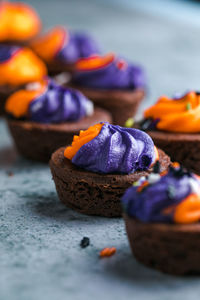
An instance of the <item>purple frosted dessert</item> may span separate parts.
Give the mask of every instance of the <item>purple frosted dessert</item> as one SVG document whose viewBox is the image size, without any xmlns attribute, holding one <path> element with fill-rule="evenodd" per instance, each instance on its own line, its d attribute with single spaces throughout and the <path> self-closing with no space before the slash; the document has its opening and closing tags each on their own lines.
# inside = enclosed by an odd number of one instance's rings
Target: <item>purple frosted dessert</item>
<svg viewBox="0 0 200 300">
<path fill-rule="evenodd" d="M 89 142 L 83 145 L 76 154 L 72 157 L 72 163 L 77 166 L 93 172 L 105 173 L 106 174 L 111 173 L 128 174 L 133 173 L 136 171 L 141 171 L 146 170 L 155 162 L 156 156 L 155 148 L 152 139 L 145 133 L 139 130 L 130 128 L 124 128 L 116 125 L 112 125 L 108 123 L 101 124 L 101 130 L 97 136 Z"/>
<path fill-rule="evenodd" d="M 84 131 L 80 131 L 80 134 L 74 136 L 71 146 L 58 149 L 52 156 L 50 164 L 57 191 L 61 201 L 68 206 L 82 213 L 106 216 L 111 217 L 121 216 L 121 210 L 120 199 L 125 190 L 141 177 L 152 172 L 153 166 L 158 159 L 161 163 L 162 172 L 166 169 L 170 163 L 170 159 L 161 151 L 156 149 L 150 137 L 145 133 L 139 130 L 121 127 L 116 125 L 112 125 L 107 122 L 102 122 L 90 127 Z"/>
<path fill-rule="evenodd" d="M 74 134 L 79 133 L 80 130 L 101 121 L 111 121 L 110 114 L 103 110 L 97 108 L 93 109 L 93 103 L 80 92 L 71 88 L 65 87 L 59 85 L 51 79 L 46 78 L 42 81 L 28 84 L 25 88 L 14 93 L 8 98 L 5 107 L 8 117 L 7 119 L 10 130 L 19 151 L 23 156 L 37 160 L 44 161 L 48 161 L 52 152 L 59 147 L 70 143 Z"/>
<path fill-rule="evenodd" d="M 143 99 L 146 86 L 146 81 L 145 74 L 142 68 L 127 61 L 111 53 L 104 56 L 97 55 L 81 59 L 77 61 L 75 71 L 72 76 L 71 85 L 79 89 L 97 105 L 101 106 L 109 110 L 112 114 L 114 119 L 114 123 L 118 125 L 124 126 L 126 120 L 134 115 L 141 100 Z"/>
<path fill-rule="evenodd" d="M 157 163 L 154 168 L 154 172 L 149 175 L 142 178 L 126 191 L 121 200 L 124 211 L 124 217 L 128 236 L 131 248 L 134 255 L 138 260 L 146 265 L 168 273 L 181 275 L 186 274 L 195 273 L 200 271 L 200 245 L 199 241 L 200 235 L 200 177 L 182 168 L 178 163 L 174 163 L 167 172 L 159 173 L 159 164 Z"/>
<path fill-rule="evenodd" d="M 49 70 L 53 72 L 53 69 L 57 73 L 64 71 L 73 71 L 74 65 L 78 59 L 88 57 L 100 53 L 99 45 L 92 36 L 84 32 L 72 32 L 61 26 L 57 26 L 52 29 L 48 32 L 34 41 L 31 46 L 36 53 L 45 61 L 48 66 Z"/>
</svg>

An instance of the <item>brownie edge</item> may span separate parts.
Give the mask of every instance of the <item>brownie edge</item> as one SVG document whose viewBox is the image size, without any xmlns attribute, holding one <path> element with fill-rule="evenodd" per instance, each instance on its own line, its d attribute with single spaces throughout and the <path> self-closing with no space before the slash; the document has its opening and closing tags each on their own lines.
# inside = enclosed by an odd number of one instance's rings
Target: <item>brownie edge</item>
<svg viewBox="0 0 200 300">
<path fill-rule="evenodd" d="M 57 124 L 45 124 L 28 121 L 13 120 L 8 118 L 7 123 L 11 134 L 13 138 L 17 149 L 19 153 L 26 158 L 38 161 L 44 162 L 48 162 L 53 152 L 60 147 L 71 143 L 75 134 L 78 135 L 80 130 L 86 130 L 87 128 L 100 122 L 112 122 L 112 119 L 110 113 L 104 110 L 99 108 L 95 108 L 93 115 L 84 118 L 76 122 L 68 122 Z"/>
<path fill-rule="evenodd" d="M 120 217 L 122 213 L 120 200 L 125 190 L 141 177 L 149 174 L 152 170 L 151 168 L 146 171 L 139 171 L 128 175 L 116 174 L 102 174 L 90 172 L 79 168 L 72 164 L 71 161 L 64 157 L 64 148 L 61 148 L 54 152 L 50 161 L 50 166 L 53 178 L 60 201 L 67 206 L 79 212 L 90 215 L 96 215 L 108 217 Z M 170 163 L 170 159 L 163 151 L 159 150 L 159 154 L 161 166 L 161 172 L 167 169 Z"/>
<path fill-rule="evenodd" d="M 175 275 L 200 274 L 200 224 L 173 224 L 151 223 L 143 223 L 133 218 L 128 217 L 126 214 L 123 214 L 127 233 L 132 252 L 136 259 L 145 265 L 163 272 Z"/>
</svg>

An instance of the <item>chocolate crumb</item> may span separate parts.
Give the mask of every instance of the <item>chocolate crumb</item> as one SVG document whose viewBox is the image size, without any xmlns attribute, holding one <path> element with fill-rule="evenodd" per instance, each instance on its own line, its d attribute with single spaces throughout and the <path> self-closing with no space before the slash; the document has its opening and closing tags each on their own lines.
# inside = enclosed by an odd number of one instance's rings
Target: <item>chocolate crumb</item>
<svg viewBox="0 0 200 300">
<path fill-rule="evenodd" d="M 89 246 L 90 242 L 90 239 L 87 237 L 83 237 L 83 238 L 80 243 L 81 248 L 85 248 Z"/>
</svg>

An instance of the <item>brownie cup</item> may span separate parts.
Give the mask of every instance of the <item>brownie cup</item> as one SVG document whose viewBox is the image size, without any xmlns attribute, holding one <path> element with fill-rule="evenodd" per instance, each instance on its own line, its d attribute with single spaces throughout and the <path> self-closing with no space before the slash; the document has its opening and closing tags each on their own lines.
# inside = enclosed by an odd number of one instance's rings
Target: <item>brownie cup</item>
<svg viewBox="0 0 200 300">
<path fill-rule="evenodd" d="M 170 274 L 179 275 L 200 273 L 200 247 L 198 240 L 200 237 L 200 224 L 179 225 L 163 224 L 145 224 L 124 214 L 124 219 L 126 224 L 126 228 L 128 237 L 132 251 L 136 259 L 147 266 Z"/>
<path fill-rule="evenodd" d="M 30 6 L 24 3 L 17 2 L 1 1 L 0 6 L 1 27 L 0 30 L 0 43 L 7 43 L 15 45 L 24 45 L 38 34 L 41 28 L 41 22 L 39 17 L 35 10 Z"/>
<path fill-rule="evenodd" d="M 100 132 L 97 137 L 92 136 L 91 132 L 93 128 L 81 133 L 79 138 L 74 138 L 75 144 L 81 137 L 84 141 L 89 136 L 94 138 L 81 146 L 72 159 L 66 157 L 68 149 L 76 147 L 73 142 L 71 147 L 61 148 L 54 152 L 50 161 L 50 166 L 53 178 L 60 201 L 67 206 L 79 212 L 90 215 L 95 215 L 109 217 L 120 217 L 122 212 L 120 203 L 120 199 L 126 189 L 140 178 L 147 175 L 152 172 L 152 164 L 156 159 L 153 144 L 151 140 L 147 135 L 143 136 L 140 131 L 131 130 L 108 124 L 96 124 L 96 126 L 102 126 Z M 161 170 L 164 171 L 168 168 L 170 161 L 169 157 L 162 151 L 158 149 L 158 155 L 161 166 Z M 146 142 L 148 149 L 143 149 L 142 153 L 141 151 L 133 146 L 139 136 L 142 140 Z M 123 138 L 127 137 L 126 143 L 126 147 L 120 143 L 118 139 L 119 135 Z M 137 161 L 133 162 L 136 158 L 136 152 L 139 150 L 140 154 L 137 158 Z M 112 139 L 112 144 L 109 143 Z M 133 135 L 135 139 L 133 142 Z M 109 158 L 107 155 L 109 151 Z"/>
<path fill-rule="evenodd" d="M 200 272 L 200 246 L 197 241 L 200 236 L 200 182 L 197 176 L 188 172 L 177 166 L 176 168 L 171 167 L 168 173 L 161 176 L 157 174 L 153 173 L 142 182 L 141 181 L 135 186 L 128 189 L 122 198 L 122 204 L 125 211 L 123 215 L 125 221 L 126 229 L 131 249 L 136 259 L 147 266 L 168 273 L 176 275 L 192 274 Z"/>
<path fill-rule="evenodd" d="M 78 91 L 71 89 L 62 87 L 49 78 L 37 83 L 31 84 L 28 85 L 26 90 L 19 90 L 8 98 L 6 105 L 6 110 L 8 114 L 7 119 L 8 126 L 18 151 L 21 155 L 27 158 L 44 162 L 48 162 L 52 154 L 57 148 L 70 143 L 74 135 L 79 133 L 80 130 L 84 130 L 98 122 L 111 122 L 111 115 L 105 110 L 98 108 L 93 109 L 93 104 Z"/>
<path fill-rule="evenodd" d="M 0 44 L 0 115 L 5 114 L 4 108 L 6 100 L 11 94 L 23 86 L 27 83 L 34 81 L 41 80 L 45 76 L 47 71 L 46 67 L 42 61 L 28 48 L 8 45 L 4 45 Z"/>
<path fill-rule="evenodd" d="M 171 99 L 164 96 L 160 98 L 156 104 L 144 111 L 144 120 L 139 123 L 136 126 L 145 131 L 151 136 L 156 146 L 162 149 L 171 157 L 172 161 L 177 161 L 195 173 L 200 174 L 200 119 L 198 115 L 200 97 L 198 93 L 194 92 L 190 92 L 178 98 L 178 97 Z"/>
<path fill-rule="evenodd" d="M 70 85 L 80 90 L 81 92 L 92 100 L 98 106 L 108 110 L 112 115 L 113 119 L 113 123 L 122 126 L 124 126 L 126 120 L 136 114 L 138 107 L 145 95 L 145 78 L 143 70 L 139 67 L 131 64 L 113 54 L 109 54 L 104 56 L 96 56 L 79 60 L 76 64 L 76 68 L 71 80 Z"/>
<path fill-rule="evenodd" d="M 67 30 L 67 28 L 60 26 L 56 26 L 50 30 L 46 33 L 35 39 L 30 45 L 30 46 L 37 55 L 44 60 L 47 65 L 49 73 L 52 76 L 58 74 L 62 72 L 73 72 L 75 67 L 75 63 L 78 59 L 99 53 L 99 47 L 96 41 L 88 34 L 84 32 L 74 32 Z"/>
</svg>

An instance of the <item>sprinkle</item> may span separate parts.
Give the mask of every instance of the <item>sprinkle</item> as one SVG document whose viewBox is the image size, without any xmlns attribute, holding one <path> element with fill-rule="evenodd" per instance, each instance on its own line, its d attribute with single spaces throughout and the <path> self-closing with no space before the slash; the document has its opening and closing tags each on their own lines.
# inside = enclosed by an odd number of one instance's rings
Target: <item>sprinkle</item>
<svg viewBox="0 0 200 300">
<path fill-rule="evenodd" d="M 156 174 L 160 173 L 160 161 L 159 163 L 158 159 L 154 165 L 153 169 L 153 173 L 157 173 Z"/>
<path fill-rule="evenodd" d="M 132 185 L 135 186 L 139 186 L 139 182 L 137 180 L 135 183 L 134 181 Z"/>
<path fill-rule="evenodd" d="M 89 246 L 90 242 L 90 239 L 87 237 L 83 237 L 83 238 L 80 243 L 81 248 L 85 248 Z"/>
<path fill-rule="evenodd" d="M 149 184 L 149 182 L 148 181 L 144 181 L 137 189 L 137 192 L 142 192 L 144 188 L 148 186 Z"/>
<path fill-rule="evenodd" d="M 173 185 L 169 185 L 167 190 L 167 194 L 169 198 L 169 199 L 173 199 L 175 197 L 176 191 L 174 186 Z"/>
<path fill-rule="evenodd" d="M 128 118 L 130 119 L 127 119 L 125 123 L 125 127 L 130 128 L 134 125 L 134 119 L 132 118 Z"/>
<path fill-rule="evenodd" d="M 110 247 L 112 248 L 104 248 L 104 249 L 100 251 L 99 255 L 101 258 L 105 257 L 109 257 L 115 254 L 116 252 L 116 248 L 114 247 Z"/>
<path fill-rule="evenodd" d="M 200 192 L 200 188 L 199 184 L 195 179 L 191 177 L 190 179 L 189 177 L 189 184 L 191 189 L 191 193 L 198 194 L 199 196 Z"/>
<path fill-rule="evenodd" d="M 149 184 L 153 184 L 159 181 L 161 177 L 160 174 L 151 173 L 148 177 L 148 180 Z"/>
<path fill-rule="evenodd" d="M 180 168 L 180 164 L 177 162 L 173 162 L 172 165 L 174 168 Z"/>
<path fill-rule="evenodd" d="M 186 106 L 186 110 L 190 110 L 191 108 L 191 103 L 189 102 L 187 102 Z"/>
</svg>

